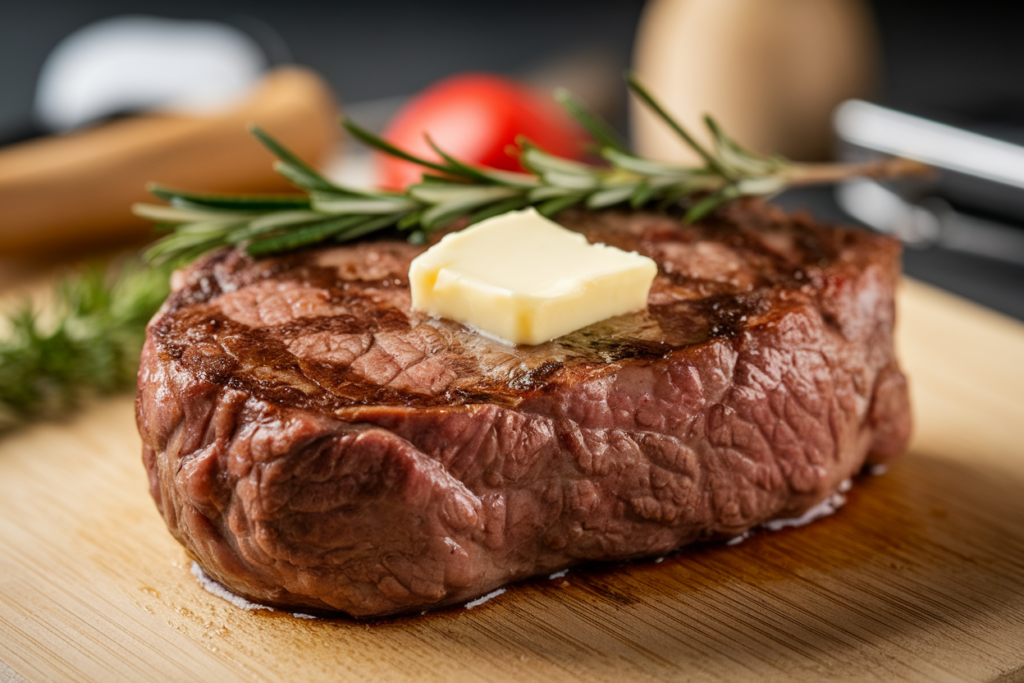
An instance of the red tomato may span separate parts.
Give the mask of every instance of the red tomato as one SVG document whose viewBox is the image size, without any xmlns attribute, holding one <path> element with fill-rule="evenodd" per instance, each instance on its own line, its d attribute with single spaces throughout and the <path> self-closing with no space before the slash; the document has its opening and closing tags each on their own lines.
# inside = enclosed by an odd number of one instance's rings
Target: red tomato
<svg viewBox="0 0 1024 683">
<path fill-rule="evenodd" d="M 386 128 L 383 137 L 397 147 L 427 159 L 441 161 L 423 138 L 426 131 L 442 150 L 457 159 L 470 164 L 509 170 L 522 170 L 518 160 L 506 151 L 521 135 L 554 155 L 579 159 L 584 153 L 585 134 L 575 121 L 550 97 L 545 97 L 514 81 L 495 75 L 471 73 L 447 78 L 426 89 L 403 106 Z M 378 182 L 381 187 L 399 190 L 419 181 L 424 167 L 380 153 L 377 157 Z"/>
</svg>

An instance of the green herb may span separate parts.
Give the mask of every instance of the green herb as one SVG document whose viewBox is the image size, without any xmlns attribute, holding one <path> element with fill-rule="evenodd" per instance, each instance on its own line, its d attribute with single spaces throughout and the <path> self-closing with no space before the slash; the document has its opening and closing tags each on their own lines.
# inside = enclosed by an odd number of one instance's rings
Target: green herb
<svg viewBox="0 0 1024 683">
<path fill-rule="evenodd" d="M 251 132 L 278 158 L 274 168 L 305 193 L 293 195 L 209 195 L 152 185 L 151 192 L 170 205 L 135 205 L 136 214 L 153 220 L 171 232 L 146 252 L 146 258 L 153 263 L 190 258 L 222 246 L 241 246 L 254 256 L 283 252 L 325 242 L 346 242 L 379 230 L 395 228 L 408 234 L 410 241 L 422 242 L 435 231 L 466 215 L 473 223 L 507 211 L 534 206 L 547 217 L 574 206 L 598 209 L 620 205 L 665 209 L 676 204 L 686 205 L 686 221 L 698 220 L 725 203 L 745 196 L 768 196 L 795 185 L 830 182 L 858 175 L 881 177 L 920 171 L 923 166 L 900 158 L 859 165 L 795 164 L 776 156 L 766 157 L 749 152 L 727 136 L 710 116 L 704 120 L 713 140 L 710 149 L 700 144 L 631 76 L 628 85 L 704 162 L 697 166 L 684 166 L 645 159 L 631 154 L 609 125 L 562 89 L 555 97 L 593 137 L 606 164 L 596 165 L 552 156 L 526 140 L 519 141 L 520 160 L 527 174 L 475 167 L 455 159 L 426 138 L 441 160 L 430 161 L 398 148 L 348 120 L 343 125 L 354 136 L 372 148 L 421 165 L 425 170 L 422 181 L 401 192 L 355 190 L 331 182 L 258 127 Z"/>
<path fill-rule="evenodd" d="M 147 267 L 135 262 L 108 269 L 94 266 L 64 278 L 56 288 L 53 304 L 44 316 L 28 301 L 7 317 L 8 332 L 0 343 L 0 430 L 18 426 L 32 419 L 60 416 L 91 396 L 107 394 L 133 387 L 147 322 L 168 294 L 169 266 Z"/>
</svg>

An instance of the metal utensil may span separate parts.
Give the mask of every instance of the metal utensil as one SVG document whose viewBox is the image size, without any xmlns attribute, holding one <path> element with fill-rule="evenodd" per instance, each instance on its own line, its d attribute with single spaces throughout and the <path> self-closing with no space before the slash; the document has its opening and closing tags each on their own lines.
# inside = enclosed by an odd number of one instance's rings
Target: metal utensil
<svg viewBox="0 0 1024 683">
<path fill-rule="evenodd" d="M 836 189 L 835 196 L 840 207 L 853 217 L 880 232 L 894 236 L 914 247 L 940 246 L 947 249 L 973 254 L 1024 266 L 1024 231 L 955 210 L 949 203 L 937 197 L 931 197 L 919 203 L 908 201 L 895 192 L 872 180 L 857 179 L 841 183 Z"/>
<path fill-rule="evenodd" d="M 860 179 L 840 183 L 835 190 L 836 201 L 844 211 L 878 231 L 895 236 L 912 246 L 937 246 L 1024 266 L 1024 231 L 1011 225 L 973 215 L 955 207 L 949 200 L 961 205 L 983 207 L 987 212 L 1005 216 L 1011 222 L 1024 220 L 1024 147 L 944 124 L 858 100 L 849 100 L 838 107 L 833 118 L 836 133 L 843 145 L 840 156 L 853 161 L 881 154 L 896 155 L 928 163 L 941 171 L 928 188 L 917 187 L 913 198 L 872 180 Z"/>
</svg>

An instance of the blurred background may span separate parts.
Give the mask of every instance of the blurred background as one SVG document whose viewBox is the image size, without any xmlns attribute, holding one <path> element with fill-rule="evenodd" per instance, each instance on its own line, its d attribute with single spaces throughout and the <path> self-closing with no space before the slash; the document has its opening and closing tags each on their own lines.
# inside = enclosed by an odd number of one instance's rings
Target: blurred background
<svg viewBox="0 0 1024 683">
<path fill-rule="evenodd" d="M 844 143 L 833 124 L 832 109 L 846 98 L 863 98 L 892 109 L 1007 142 L 1024 144 L 1024 42 L 1018 37 L 1022 7 L 975 2 L 811 0 L 525 0 L 510 5 L 462 0 L 352 2 L 181 0 L 175 3 L 68 0 L 38 0 L 2 10 L 0 29 L 0 216 L 0 249 L 9 264 L 34 257 L 31 243 L 44 229 L 35 224 L 15 225 L 18 215 L 35 216 L 43 205 L 56 216 L 82 214 L 122 168 L 167 174 L 153 179 L 174 181 L 173 164 L 210 165 L 210 190 L 261 186 L 262 178 L 227 182 L 215 159 L 230 156 L 231 145 L 215 146 L 222 134 L 181 129 L 167 135 L 138 130 L 101 139 L 71 152 L 52 143 L 59 127 L 96 126 L 87 111 L 79 122 L 45 118 L 44 64 L 66 37 L 95 22 L 128 14 L 219 22 L 251 40 L 231 53 L 256 84 L 262 72 L 287 63 L 305 66 L 321 79 L 272 86 L 320 111 L 335 105 L 370 128 L 380 130 L 411 95 L 447 76 L 472 70 L 507 75 L 542 90 L 565 84 L 600 111 L 645 154 L 669 158 L 681 156 L 629 106 L 621 78 L 624 69 L 634 67 L 680 118 L 689 123 L 705 109 L 716 113 L 734 135 L 760 151 L 780 151 L 797 159 L 860 158 L 884 150 L 856 131 L 889 124 L 853 119 Z M 819 188 L 788 193 L 776 199 L 789 209 L 807 208 L 824 221 L 870 224 L 908 237 L 907 273 L 1024 320 L 1024 201 L 1024 165 L 1015 166 L 1017 147 L 1006 149 L 1008 177 L 975 179 L 970 168 L 955 169 L 931 184 L 882 188 L 894 195 L 878 195 L 877 188 Z M 370 158 L 356 145 L 341 143 L 293 111 L 278 112 L 267 102 L 248 101 L 299 151 L 327 149 L 318 161 L 338 177 L 356 181 L 373 177 Z M 96 207 L 97 222 L 48 239 L 51 248 L 88 249 L 90 230 L 115 221 Z M 117 101 L 103 116 L 106 129 L 145 108 L 145 102 Z M 920 140 L 926 151 L 956 147 L 956 137 Z M 170 160 L 157 139 L 175 137 L 181 160 Z M 139 181 L 129 172 L 121 181 L 129 189 L 116 206 L 127 206 Z M 127 223 L 112 239 L 139 238 L 138 223 Z M 269 156 L 233 161 L 235 167 L 269 165 Z M 67 113 L 72 107 L 51 92 L 49 110 Z M 225 75 L 218 92 L 246 88 Z M 224 125 L 240 131 L 247 110 Z M 877 208 L 873 213 L 856 211 L 858 201 Z M 75 186 L 80 195 L 58 193 L 66 186 Z M 158 156 L 166 166 L 145 166 Z M 69 171 L 68 160 L 86 160 Z"/>
</svg>

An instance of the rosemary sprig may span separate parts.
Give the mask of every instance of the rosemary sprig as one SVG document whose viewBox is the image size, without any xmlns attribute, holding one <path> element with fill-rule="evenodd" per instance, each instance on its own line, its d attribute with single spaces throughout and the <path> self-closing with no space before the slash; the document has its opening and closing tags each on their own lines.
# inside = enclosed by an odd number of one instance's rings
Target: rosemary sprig
<svg viewBox="0 0 1024 683">
<path fill-rule="evenodd" d="M 701 157 L 703 165 L 683 166 L 641 158 L 630 153 L 611 127 L 566 91 L 557 91 L 556 98 L 593 137 L 606 165 L 589 164 L 552 156 L 526 139 L 519 142 L 520 159 L 526 174 L 471 166 L 452 157 L 427 138 L 442 161 L 432 161 L 402 150 L 348 120 L 343 123 L 348 132 L 375 150 L 424 166 L 422 181 L 401 192 L 350 189 L 331 182 L 258 127 L 251 131 L 277 158 L 275 168 L 303 193 L 291 195 L 211 195 L 153 185 L 150 190 L 170 205 L 138 204 L 133 211 L 171 231 L 144 254 L 153 263 L 190 258 L 221 246 L 241 246 L 254 256 L 288 251 L 324 242 L 344 242 L 391 227 L 408 234 L 410 241 L 422 243 L 429 234 L 466 215 L 473 223 L 503 212 L 533 206 L 548 217 L 578 204 L 594 210 L 619 205 L 634 207 L 686 205 L 685 220 L 695 222 L 728 201 L 747 196 L 769 196 L 794 185 L 828 182 L 857 175 L 881 177 L 922 171 L 923 165 L 899 158 L 863 165 L 794 164 L 779 157 L 763 157 L 743 148 L 723 132 L 710 116 L 704 120 L 713 141 L 710 149 L 701 144 L 673 118 L 634 77 L 628 77 L 629 88 Z"/>
<path fill-rule="evenodd" d="M 110 394 L 133 386 L 147 322 L 167 296 L 170 265 L 149 268 L 135 261 L 110 270 L 95 266 L 64 278 L 56 287 L 53 301 L 45 316 L 28 301 L 7 316 L 7 331 L 0 343 L 0 431 L 34 419 L 60 416 L 92 395 Z"/>
</svg>

